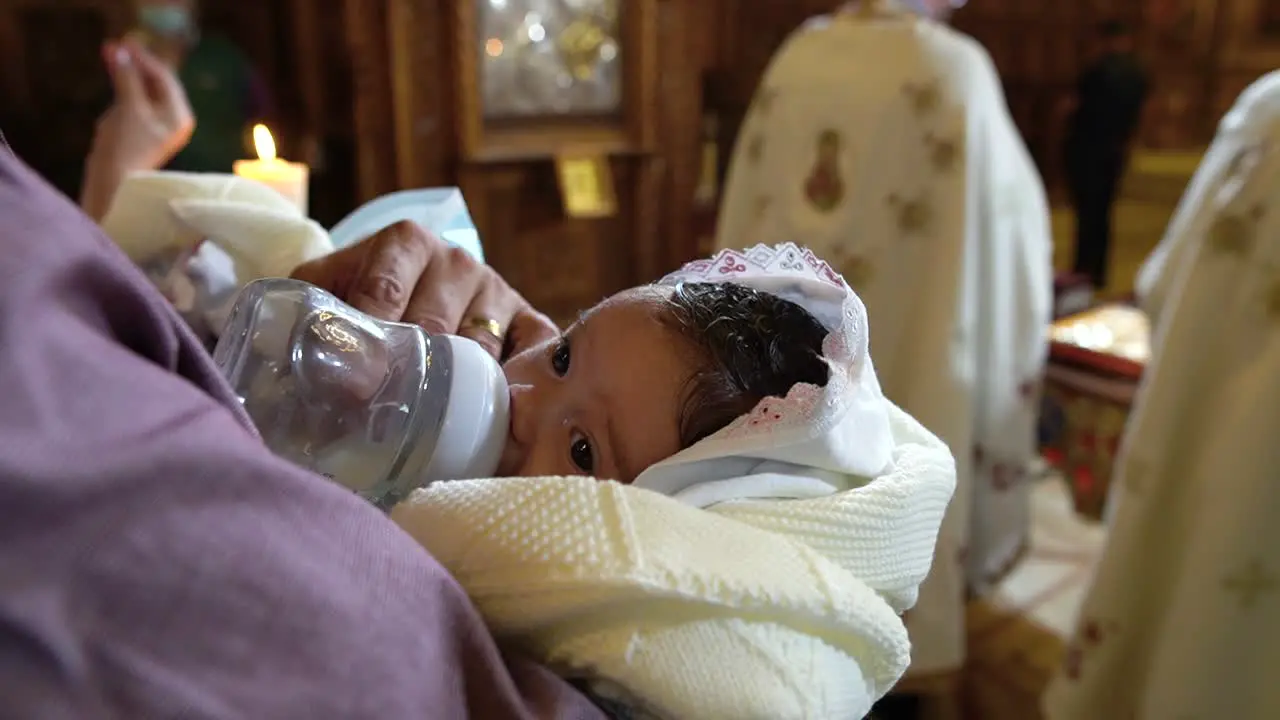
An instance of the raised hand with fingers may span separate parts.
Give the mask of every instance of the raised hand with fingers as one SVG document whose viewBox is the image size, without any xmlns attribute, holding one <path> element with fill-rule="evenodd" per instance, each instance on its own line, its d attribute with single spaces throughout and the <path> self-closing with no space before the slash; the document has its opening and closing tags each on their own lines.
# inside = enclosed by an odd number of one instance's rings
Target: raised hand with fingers
<svg viewBox="0 0 1280 720">
<path fill-rule="evenodd" d="M 195 120 L 182 85 L 172 70 L 146 50 L 132 43 L 113 43 L 104 44 L 103 55 L 115 93 L 114 102 L 99 120 L 86 166 L 81 204 L 86 213 L 97 220 L 103 218 L 120 183 L 129 173 L 157 169 L 169 161 L 190 139 L 195 127 Z"/>
</svg>

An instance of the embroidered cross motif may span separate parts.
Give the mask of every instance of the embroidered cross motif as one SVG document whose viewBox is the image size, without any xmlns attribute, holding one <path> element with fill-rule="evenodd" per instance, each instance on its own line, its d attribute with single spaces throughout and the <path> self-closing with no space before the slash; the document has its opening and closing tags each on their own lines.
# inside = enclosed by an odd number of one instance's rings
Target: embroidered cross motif
<svg viewBox="0 0 1280 720">
<path fill-rule="evenodd" d="M 940 103 L 941 95 L 939 85 L 935 79 L 924 83 L 909 83 L 903 87 L 903 91 L 911 107 L 912 112 L 918 117 L 924 117 L 935 111 Z"/>
<path fill-rule="evenodd" d="M 1246 611 L 1252 609 L 1262 597 L 1271 593 L 1277 589 L 1278 580 L 1275 574 L 1268 571 L 1260 560 L 1252 559 L 1248 565 L 1239 571 L 1223 579 L 1222 586 L 1228 593 L 1235 595 L 1241 609 Z"/>
<path fill-rule="evenodd" d="M 895 211 L 897 228 L 903 235 L 926 234 L 933 224 L 933 209 L 923 197 L 906 200 L 895 194 L 891 194 L 887 199 L 888 206 Z"/>
<path fill-rule="evenodd" d="M 873 281 L 875 273 L 875 267 L 869 259 L 860 255 L 836 257 L 835 262 L 846 282 L 855 290 L 863 290 Z"/>
<path fill-rule="evenodd" d="M 805 196 L 816 211 L 828 214 L 839 206 L 845 195 L 845 182 L 842 176 L 840 162 L 844 142 L 838 130 L 828 129 L 821 132 L 816 139 L 815 146 L 816 158 L 813 166 L 804 184 Z"/>
<path fill-rule="evenodd" d="M 945 173 L 951 170 L 956 164 L 959 154 L 958 145 L 952 140 L 941 140 L 930 134 L 925 137 L 925 143 L 929 151 L 929 160 L 936 172 Z"/>
<path fill-rule="evenodd" d="M 1224 213 L 1217 216 L 1213 221 L 1208 233 L 1208 238 L 1211 249 L 1220 255 L 1242 258 L 1247 257 L 1252 250 L 1257 223 L 1265 213 L 1262 205 L 1255 205 L 1243 214 Z"/>
</svg>

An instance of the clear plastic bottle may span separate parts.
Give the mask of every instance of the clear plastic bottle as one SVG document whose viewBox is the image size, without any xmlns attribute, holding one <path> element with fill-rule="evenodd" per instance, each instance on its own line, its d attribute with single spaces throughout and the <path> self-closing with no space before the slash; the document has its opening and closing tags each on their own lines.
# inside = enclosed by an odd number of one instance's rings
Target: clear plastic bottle
<svg viewBox="0 0 1280 720">
<path fill-rule="evenodd" d="M 213 356 L 234 389 L 268 447 L 277 454 L 328 477 L 386 509 L 416 489 L 438 480 L 489 477 L 495 472 L 509 432 L 509 389 L 499 364 L 470 339 L 447 335 L 431 336 L 416 326 L 378 321 L 350 307 L 326 291 L 297 280 L 274 278 L 252 282 L 241 292 Z"/>
</svg>

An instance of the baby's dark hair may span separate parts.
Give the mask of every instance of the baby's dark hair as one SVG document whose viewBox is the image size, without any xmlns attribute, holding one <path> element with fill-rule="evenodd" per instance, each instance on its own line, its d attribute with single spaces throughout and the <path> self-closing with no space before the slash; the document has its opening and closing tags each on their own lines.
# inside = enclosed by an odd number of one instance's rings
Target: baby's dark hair
<svg viewBox="0 0 1280 720">
<path fill-rule="evenodd" d="M 683 283 L 676 286 L 659 316 L 663 323 L 690 343 L 698 358 L 698 368 L 682 390 L 679 433 L 682 450 L 721 429 L 753 409 L 765 397 L 784 397 L 797 382 L 825 386 L 830 371 L 822 357 L 822 344 L 828 330 L 802 306 L 774 295 L 733 283 Z"/>
</svg>

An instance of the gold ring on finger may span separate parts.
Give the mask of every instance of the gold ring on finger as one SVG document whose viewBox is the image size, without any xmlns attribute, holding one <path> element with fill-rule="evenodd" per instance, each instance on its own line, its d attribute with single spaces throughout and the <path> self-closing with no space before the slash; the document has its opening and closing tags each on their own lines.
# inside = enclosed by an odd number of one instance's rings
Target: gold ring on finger
<svg viewBox="0 0 1280 720">
<path fill-rule="evenodd" d="M 492 318 L 481 316 L 474 316 L 467 319 L 463 324 L 462 329 L 476 329 L 487 333 L 494 337 L 498 342 L 502 342 L 504 334 L 502 326 L 498 321 Z"/>
</svg>

